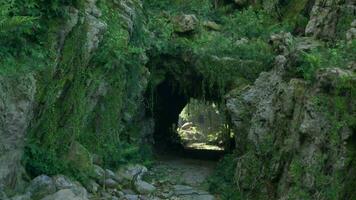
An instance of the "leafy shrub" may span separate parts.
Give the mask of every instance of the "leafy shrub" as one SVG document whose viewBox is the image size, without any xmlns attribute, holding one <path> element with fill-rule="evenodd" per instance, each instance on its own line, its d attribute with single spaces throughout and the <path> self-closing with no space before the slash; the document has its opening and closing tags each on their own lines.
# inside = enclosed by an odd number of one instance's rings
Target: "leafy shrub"
<svg viewBox="0 0 356 200">
<path fill-rule="evenodd" d="M 242 199 L 241 194 L 237 191 L 236 187 L 237 187 L 234 180 L 234 176 L 237 162 L 236 159 L 237 156 L 235 154 L 231 154 L 226 156 L 220 161 L 219 162 L 213 175 L 209 178 L 208 183 L 209 181 L 209 190 L 213 193 L 219 195 L 220 198 L 224 200 L 238 200 Z"/>
<path fill-rule="evenodd" d="M 356 60 L 356 40 L 352 41 L 354 42 L 348 43 L 342 41 L 336 44 L 336 46 L 328 48 L 326 47 L 321 47 L 313 50 L 309 52 L 303 52 L 299 61 L 299 65 L 297 69 L 303 78 L 312 82 L 315 78 L 315 74 L 318 69 L 325 68 L 335 67 L 342 68 L 346 68 L 350 62 Z"/>
<path fill-rule="evenodd" d="M 286 24 L 281 24 L 274 18 L 265 11 L 263 10 L 257 10 L 251 7 L 243 10 L 239 12 L 236 12 L 230 15 L 227 15 L 224 19 L 225 25 L 224 31 L 230 34 L 234 38 L 244 38 L 242 37 L 251 38 L 255 38 L 260 37 L 264 38 L 268 37 L 271 33 L 278 32 L 287 29 Z"/>
</svg>

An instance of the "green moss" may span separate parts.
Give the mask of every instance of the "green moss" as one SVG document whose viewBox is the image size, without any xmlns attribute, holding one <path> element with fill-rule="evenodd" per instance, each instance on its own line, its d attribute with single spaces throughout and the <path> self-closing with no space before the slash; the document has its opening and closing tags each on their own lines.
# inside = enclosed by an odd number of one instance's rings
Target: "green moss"
<svg viewBox="0 0 356 200">
<path fill-rule="evenodd" d="M 67 37 L 59 61 L 53 60 L 52 64 L 56 66 L 54 73 L 40 80 L 40 90 L 37 98 L 41 105 L 30 130 L 29 139 L 24 159 L 27 169 L 32 176 L 44 173 L 49 175 L 61 173 L 73 176 L 79 179 L 83 180 L 90 175 L 90 170 L 83 169 L 82 162 L 78 163 L 68 155 L 74 144 L 80 144 L 91 153 L 96 153 L 103 157 L 105 166 L 113 168 L 130 161 L 143 162 L 138 144 L 136 124 L 129 119 L 125 119 L 124 112 L 129 116 L 135 116 L 138 111 L 139 102 L 138 98 L 145 86 L 144 82 L 145 72 L 142 57 L 144 50 L 139 45 L 144 42 L 131 43 L 129 33 L 124 23 L 120 25 L 116 23 L 122 21 L 119 10 L 112 1 L 102 1 L 99 5 L 103 13 L 103 20 L 108 24 L 108 29 L 100 46 L 94 55 L 89 56 L 86 50 L 87 22 L 77 25 Z"/>
</svg>

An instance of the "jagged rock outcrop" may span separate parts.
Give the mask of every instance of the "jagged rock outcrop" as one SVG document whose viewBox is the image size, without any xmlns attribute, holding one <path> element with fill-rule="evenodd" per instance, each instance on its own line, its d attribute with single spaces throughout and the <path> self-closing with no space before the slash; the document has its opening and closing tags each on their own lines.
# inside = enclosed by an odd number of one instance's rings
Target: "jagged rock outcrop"
<svg viewBox="0 0 356 200">
<path fill-rule="evenodd" d="M 336 37 L 339 22 L 340 23 L 346 23 L 341 20 L 343 18 L 350 18 L 355 17 L 355 13 L 356 7 L 355 2 L 351 1 L 337 0 L 316 0 L 310 14 L 310 18 L 305 31 L 306 35 L 311 36 L 318 38 L 325 39 L 332 39 Z"/>
<path fill-rule="evenodd" d="M 13 188 L 17 186 L 21 187 L 21 181 L 24 170 L 20 163 L 23 153 L 25 143 L 26 131 L 32 116 L 33 108 L 35 100 L 36 86 L 36 81 L 33 74 L 29 74 L 27 75 L 22 75 L 18 77 L 10 77 L 0 76 L 0 114 L 1 112 L 0 121 L 0 183 L 7 187 Z"/>
<path fill-rule="evenodd" d="M 351 175 L 355 173 L 354 159 L 355 149 L 349 145 L 355 145 L 353 129 L 341 116 L 354 115 L 355 111 L 354 94 L 351 89 L 356 80 L 354 72 L 337 68 L 332 68 L 319 71 L 315 83 L 311 84 L 302 79 L 290 77 L 289 71 L 294 68 L 293 57 L 298 56 L 292 54 L 284 48 L 280 48 L 284 41 L 285 46 L 289 39 L 288 35 L 273 37 L 280 43 L 276 44 L 282 54 L 276 57 L 274 70 L 267 72 L 262 72 L 253 85 L 246 87 L 239 91 L 232 92 L 227 100 L 227 107 L 231 115 L 236 135 L 236 144 L 239 154 L 235 171 L 236 186 L 246 199 L 320 199 L 327 198 L 333 195 L 338 199 L 353 199 L 356 195 L 347 188 L 355 182 Z M 340 104 L 340 108 L 335 107 L 336 100 Z M 305 49 L 305 45 L 295 45 L 301 46 Z"/>
<path fill-rule="evenodd" d="M 173 17 L 174 30 L 179 33 L 183 33 L 190 32 L 196 30 L 199 23 L 199 21 L 197 17 L 195 15 L 191 14 L 183 14 L 181 15 L 180 15 Z"/>
</svg>

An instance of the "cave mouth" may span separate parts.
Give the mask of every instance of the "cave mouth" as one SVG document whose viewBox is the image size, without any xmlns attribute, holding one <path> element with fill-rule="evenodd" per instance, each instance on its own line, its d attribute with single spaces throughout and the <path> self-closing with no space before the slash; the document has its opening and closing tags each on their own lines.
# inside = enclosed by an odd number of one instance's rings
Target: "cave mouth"
<svg viewBox="0 0 356 200">
<path fill-rule="evenodd" d="M 229 151 L 226 144 L 231 141 L 230 133 L 226 127 L 227 127 L 223 118 L 223 112 L 218 109 L 218 104 L 213 101 L 208 101 L 194 91 L 198 88 L 182 89 L 179 83 L 171 77 L 167 76 L 162 82 L 155 87 L 151 98 L 153 103 L 151 110 L 152 116 L 155 122 L 154 134 L 153 135 L 155 151 L 158 154 L 172 154 L 192 158 L 208 160 L 215 160 L 219 159 Z M 207 131 L 213 128 L 217 132 L 212 133 Z"/>
</svg>

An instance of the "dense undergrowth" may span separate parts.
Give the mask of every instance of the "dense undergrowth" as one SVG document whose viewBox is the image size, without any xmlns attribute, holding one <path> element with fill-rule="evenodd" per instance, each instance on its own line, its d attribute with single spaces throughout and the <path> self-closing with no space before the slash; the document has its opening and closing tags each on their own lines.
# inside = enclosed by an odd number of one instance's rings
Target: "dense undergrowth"
<svg viewBox="0 0 356 200">
<path fill-rule="evenodd" d="M 63 173 L 74 176 L 78 179 L 85 180 L 91 175 L 90 161 L 86 157 L 86 151 L 97 154 L 102 158 L 104 166 L 114 168 L 128 162 L 141 162 L 149 159 L 149 151 L 142 154 L 138 144 L 138 128 L 133 121 L 140 103 L 140 91 L 144 90 L 145 81 L 144 77 L 146 72 L 142 58 L 143 50 L 138 44 L 136 45 L 131 41 L 130 34 L 125 24 L 117 24 L 121 19 L 118 9 L 112 1 L 103 1 L 98 5 L 102 11 L 102 20 L 106 23 L 108 28 L 98 49 L 95 54 L 89 56 L 86 47 L 87 21 L 75 26 L 65 41 L 59 62 L 53 60 L 52 64 L 57 68 L 46 68 L 43 73 L 49 73 L 54 77 L 39 79 L 41 87 L 38 93 L 38 101 L 43 105 L 37 108 L 37 118 L 31 126 L 28 143 L 24 160 L 27 170 L 31 175 Z M 83 159 L 79 158 L 70 159 L 70 151 L 79 151 Z M 56 26 L 56 18 L 48 20 L 53 24 L 50 26 Z M 86 148 L 78 147 L 77 141 Z M 80 17 L 86 17 L 79 13 Z"/>
</svg>

